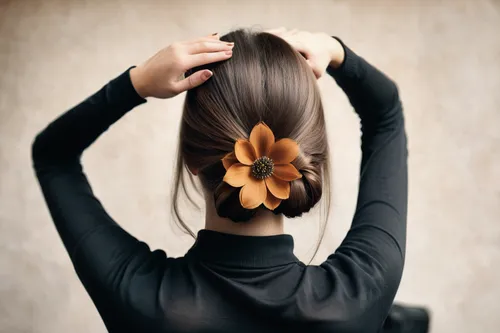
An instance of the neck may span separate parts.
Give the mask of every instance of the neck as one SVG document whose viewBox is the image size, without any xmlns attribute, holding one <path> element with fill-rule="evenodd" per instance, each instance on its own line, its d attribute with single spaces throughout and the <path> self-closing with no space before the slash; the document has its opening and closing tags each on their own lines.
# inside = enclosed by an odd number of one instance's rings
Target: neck
<svg viewBox="0 0 500 333">
<path fill-rule="evenodd" d="M 257 213 L 252 219 L 247 222 L 240 223 L 236 223 L 226 218 L 219 217 L 216 211 L 214 203 L 209 198 L 206 202 L 206 214 L 205 229 L 230 234 L 250 236 L 270 236 L 284 234 L 284 230 L 283 215 L 276 215 L 269 211 L 263 209 L 257 212 Z"/>
</svg>

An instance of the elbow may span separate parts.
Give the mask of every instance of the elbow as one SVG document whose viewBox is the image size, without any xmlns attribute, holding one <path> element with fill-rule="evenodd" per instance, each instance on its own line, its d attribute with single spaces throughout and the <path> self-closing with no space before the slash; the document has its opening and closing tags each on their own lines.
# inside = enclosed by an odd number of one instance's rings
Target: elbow
<svg viewBox="0 0 500 333">
<path fill-rule="evenodd" d="M 390 96 L 390 104 L 389 102 L 390 109 L 395 110 L 398 114 L 402 115 L 402 103 L 400 97 L 400 92 L 399 88 L 396 83 L 392 80 L 392 87 Z"/>
<path fill-rule="evenodd" d="M 398 85 L 393 81 L 391 79 L 391 87 L 388 92 L 386 100 L 386 108 L 387 110 L 391 110 L 393 113 L 397 113 L 401 114 L 402 112 L 402 104 L 400 98 L 400 93 Z"/>
<path fill-rule="evenodd" d="M 387 95 L 382 109 L 386 110 L 380 113 L 379 125 L 390 130 L 394 130 L 400 128 L 404 126 L 404 121 L 403 108 L 399 92 L 397 85 L 393 81 L 391 92 Z"/>
<path fill-rule="evenodd" d="M 40 134 L 39 134 L 37 135 L 36 135 L 31 144 L 31 158 L 32 162 L 34 165 L 41 160 L 42 160 L 43 155 L 43 151 L 42 144 L 40 138 Z"/>
<path fill-rule="evenodd" d="M 56 166 L 67 165 L 75 163 L 79 163 L 80 154 L 69 152 L 68 151 L 65 146 L 65 142 L 61 142 L 61 138 L 51 137 L 51 133 L 43 131 L 36 135 L 31 144 L 31 156 L 32 166 L 35 170 L 37 174 L 44 170 L 44 172 Z"/>
<path fill-rule="evenodd" d="M 42 165 L 46 165 L 52 158 L 50 153 L 52 149 L 47 145 L 46 140 L 42 132 L 37 134 L 33 140 L 31 144 L 31 158 L 33 169 L 34 167 L 37 171 Z"/>
<path fill-rule="evenodd" d="M 403 112 L 399 89 L 396 83 L 394 82 L 393 81 L 392 102 L 392 107 L 397 110 L 400 115 L 402 115 L 402 110 Z"/>
<path fill-rule="evenodd" d="M 374 88 L 373 95 L 374 97 L 371 101 L 370 105 L 367 105 L 367 110 L 362 116 L 362 122 L 370 127 L 376 126 L 378 129 L 393 130 L 403 125 L 403 109 L 400 97 L 399 89 L 396 83 L 389 79 L 384 81 L 384 86 L 380 89 Z"/>
</svg>

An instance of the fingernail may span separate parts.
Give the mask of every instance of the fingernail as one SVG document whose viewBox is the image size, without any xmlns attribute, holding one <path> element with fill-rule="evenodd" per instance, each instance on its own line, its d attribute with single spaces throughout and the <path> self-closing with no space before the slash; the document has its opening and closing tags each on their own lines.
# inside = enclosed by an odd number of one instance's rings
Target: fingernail
<svg viewBox="0 0 500 333">
<path fill-rule="evenodd" d="M 203 79 L 206 80 L 210 78 L 213 74 L 213 72 L 208 70 L 207 70 L 203 72 L 202 75 Z"/>
<path fill-rule="evenodd" d="M 234 42 L 227 42 L 226 44 L 229 46 L 234 46 Z"/>
<path fill-rule="evenodd" d="M 230 51 L 226 51 L 225 54 L 228 55 L 232 55 L 233 51 L 232 53 L 232 50 L 228 50 Z"/>
</svg>

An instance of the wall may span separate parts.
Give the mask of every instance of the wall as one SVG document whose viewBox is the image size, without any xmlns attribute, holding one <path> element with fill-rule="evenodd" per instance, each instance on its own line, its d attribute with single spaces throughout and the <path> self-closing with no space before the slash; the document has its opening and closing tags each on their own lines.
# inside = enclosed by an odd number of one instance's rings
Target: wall
<svg viewBox="0 0 500 333">
<path fill-rule="evenodd" d="M 500 138 L 498 127 L 500 120 L 500 2 L 491 0 L 391 1 L 188 1 L 73 1 L 57 0 L 35 1 L 3 1 L 0 6 L 0 333 L 41 332 L 106 332 L 102 322 L 75 274 L 52 224 L 30 165 L 30 145 L 36 133 L 62 112 L 85 98 L 131 65 L 139 63 L 170 42 L 240 27 L 268 28 L 281 26 L 326 32 L 340 36 L 352 48 L 397 81 L 405 107 L 409 140 L 410 192 L 407 261 L 398 301 L 430 306 L 433 312 L 432 332 L 468 333 L 497 331 L 499 326 L 500 263 Z M 87 151 L 84 157 L 85 169 L 96 193 L 112 216 L 129 231 L 155 248 L 164 248 L 170 256 L 181 256 L 192 243 L 190 238 L 181 234 L 170 222 L 170 185 L 182 96 L 166 101 L 153 101 L 126 116 Z M 359 124 L 345 97 L 330 78 L 322 78 L 319 83 L 323 92 L 333 156 L 333 207 L 327 235 L 315 262 L 319 262 L 335 249 L 344 236 L 353 213 L 357 190 L 359 154 Z M 316 239 L 319 214 L 312 214 L 302 219 L 287 221 L 287 231 L 296 236 L 296 254 L 307 262 Z M 192 214 L 191 225 L 201 227 L 201 215 Z"/>
</svg>

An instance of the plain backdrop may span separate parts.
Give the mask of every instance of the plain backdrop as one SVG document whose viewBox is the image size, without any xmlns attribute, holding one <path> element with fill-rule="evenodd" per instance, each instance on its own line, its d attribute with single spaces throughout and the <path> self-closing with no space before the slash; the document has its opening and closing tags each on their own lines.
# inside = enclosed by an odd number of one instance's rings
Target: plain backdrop
<svg viewBox="0 0 500 333">
<path fill-rule="evenodd" d="M 405 271 L 397 299 L 404 302 L 428 306 L 433 312 L 432 333 L 498 332 L 500 325 L 500 146 L 500 2 L 494 0 L 388 1 L 274 1 L 270 0 L 232 1 L 77 0 L 0 1 L 0 333 L 43 332 L 105 332 L 104 325 L 76 275 L 48 214 L 31 167 L 30 146 L 35 135 L 53 119 L 94 92 L 132 65 L 140 63 L 171 42 L 243 27 L 258 30 L 282 26 L 324 32 L 339 36 L 355 51 L 385 72 L 397 82 L 405 108 L 409 141 L 409 190 L 408 245 Z M 133 235 L 148 242 L 152 249 L 164 248 L 169 256 L 181 256 L 194 243 L 190 237 L 182 234 L 172 222 L 169 202 L 180 114 L 184 94 L 170 100 L 151 100 L 119 121 L 83 155 L 84 167 L 96 194 L 113 217 Z M 324 101 L 331 151 L 333 184 L 331 216 L 323 244 L 313 263 L 319 263 L 338 246 L 349 226 L 356 200 L 359 162 L 359 123 L 346 98 L 330 77 L 323 77 L 319 82 Z M 297 256 L 306 262 L 310 259 L 318 234 L 319 215 L 317 210 L 301 219 L 287 220 L 287 231 L 295 236 Z M 190 224 L 196 230 L 203 225 L 203 214 L 190 209 L 187 215 Z"/>
</svg>

